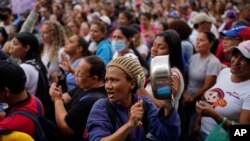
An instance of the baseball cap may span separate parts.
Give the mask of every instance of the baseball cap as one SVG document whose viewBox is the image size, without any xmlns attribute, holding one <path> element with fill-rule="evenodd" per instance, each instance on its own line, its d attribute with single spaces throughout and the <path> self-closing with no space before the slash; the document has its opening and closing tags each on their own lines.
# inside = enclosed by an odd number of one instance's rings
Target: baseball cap
<svg viewBox="0 0 250 141">
<path fill-rule="evenodd" d="M 226 10 L 222 16 L 223 20 L 225 17 L 232 19 L 235 19 L 236 17 L 236 13 L 232 10 L 227 10 L 227 12 Z"/>
<path fill-rule="evenodd" d="M 213 21 L 213 19 L 205 13 L 199 13 L 196 15 L 195 16 L 192 21 L 193 24 L 198 24 L 202 22 L 207 22 L 212 23 Z"/>
<path fill-rule="evenodd" d="M 223 36 L 234 37 L 240 37 L 242 39 L 246 40 L 250 40 L 250 27 L 242 26 L 238 26 L 234 27 L 228 30 L 224 30 L 221 32 L 219 33 Z"/>
<path fill-rule="evenodd" d="M 109 17 L 105 15 L 102 15 L 100 18 L 102 21 L 108 25 L 111 25 L 111 21 Z"/>
<path fill-rule="evenodd" d="M 234 48 L 233 52 L 235 52 L 237 50 L 241 52 L 243 56 L 249 59 L 250 59 L 250 40 L 246 40 L 248 41 L 244 41 L 238 45 L 238 46 Z"/>
<path fill-rule="evenodd" d="M 82 12 L 83 10 L 82 6 L 80 4 L 76 4 L 73 9 L 75 10 L 79 10 L 78 11 Z"/>
<path fill-rule="evenodd" d="M 179 18 L 180 16 L 179 17 L 179 12 L 175 10 L 175 11 L 170 12 L 168 15 L 168 17 L 175 18 Z"/>
</svg>

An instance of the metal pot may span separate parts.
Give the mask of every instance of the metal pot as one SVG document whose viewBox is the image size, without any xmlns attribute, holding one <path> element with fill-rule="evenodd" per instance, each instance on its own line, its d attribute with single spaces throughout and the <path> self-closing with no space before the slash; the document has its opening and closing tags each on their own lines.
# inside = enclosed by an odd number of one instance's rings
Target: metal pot
<svg viewBox="0 0 250 141">
<path fill-rule="evenodd" d="M 150 68 L 150 74 L 151 84 L 153 92 L 155 98 L 160 99 L 171 99 L 171 95 L 172 93 L 170 84 L 171 68 L 170 62 L 169 59 L 169 55 L 166 55 L 162 56 L 158 56 L 154 57 L 151 61 Z"/>
</svg>

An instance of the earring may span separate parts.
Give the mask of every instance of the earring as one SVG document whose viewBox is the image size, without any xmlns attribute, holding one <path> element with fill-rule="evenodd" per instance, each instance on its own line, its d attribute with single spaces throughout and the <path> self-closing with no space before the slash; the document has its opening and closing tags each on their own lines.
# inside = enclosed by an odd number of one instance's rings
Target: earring
<svg viewBox="0 0 250 141">
<path fill-rule="evenodd" d="M 135 87 L 135 85 L 131 85 L 131 88 L 134 89 Z"/>
</svg>

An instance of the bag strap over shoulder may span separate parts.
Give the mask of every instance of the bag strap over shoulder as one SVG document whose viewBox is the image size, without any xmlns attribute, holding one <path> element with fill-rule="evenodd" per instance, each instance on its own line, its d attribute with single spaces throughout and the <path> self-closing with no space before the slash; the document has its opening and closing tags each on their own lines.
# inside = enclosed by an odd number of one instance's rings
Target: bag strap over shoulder
<svg viewBox="0 0 250 141">
<path fill-rule="evenodd" d="M 121 119 L 119 115 L 113 106 L 109 101 L 108 98 L 105 98 L 106 105 L 106 109 L 108 113 L 108 115 L 111 121 L 112 127 L 114 128 L 117 122 L 121 125 L 123 124 Z"/>
<path fill-rule="evenodd" d="M 10 114 L 11 115 L 13 115 L 18 114 L 23 115 L 31 119 L 35 122 L 36 126 L 36 132 L 41 140 L 44 141 L 46 141 L 46 138 L 45 133 L 44 133 L 42 128 L 39 122 L 38 116 L 33 114 L 34 113 L 28 112 L 30 111 L 18 110 L 20 111 L 16 111 Z"/>
<path fill-rule="evenodd" d="M 46 141 L 46 137 L 44 132 L 43 131 L 42 127 L 39 121 L 39 116 L 42 116 L 42 109 L 40 101 L 36 98 L 35 97 L 36 103 L 36 104 L 38 112 L 39 115 L 35 115 L 35 114 L 28 111 L 22 110 L 15 111 L 9 114 L 8 116 L 14 115 L 16 114 L 23 115 L 31 119 L 35 122 L 36 126 L 36 132 L 38 135 L 40 140 L 41 139 L 42 141 Z"/>
<path fill-rule="evenodd" d="M 42 68 L 34 62 L 25 62 L 25 64 L 28 64 L 34 66 L 37 71 L 38 71 Z"/>
<path fill-rule="evenodd" d="M 116 123 L 121 124 L 119 125 L 123 125 L 124 124 L 121 118 L 113 105 L 109 102 L 108 98 L 105 98 L 107 112 L 111 122 L 113 128 L 115 128 Z M 145 133 L 146 135 L 148 132 L 148 125 L 147 116 L 148 108 L 147 103 L 143 102 L 144 114 L 142 120 L 142 122 Z M 129 140 L 129 137 L 127 137 L 127 140 Z M 116 129 L 113 130 L 116 131 Z"/>
<path fill-rule="evenodd" d="M 93 93 L 89 93 L 92 98 L 97 98 L 98 99 L 107 97 L 102 93 L 98 92 L 91 92 Z M 84 94 L 79 100 L 79 102 L 83 101 L 85 97 L 87 94 Z"/>
<path fill-rule="evenodd" d="M 106 109 L 109 117 L 110 118 L 113 129 L 112 133 L 113 132 L 114 132 L 116 131 L 115 126 L 116 128 L 116 123 L 118 123 L 121 127 L 124 123 L 121 118 L 120 116 L 113 105 L 109 102 L 108 98 L 105 98 L 106 105 Z M 126 141 L 130 140 L 130 136 L 129 135 L 126 137 Z"/>
<path fill-rule="evenodd" d="M 43 114 L 42 110 L 42 106 L 39 100 L 37 100 L 39 99 L 35 97 L 36 104 L 38 112 L 38 113 L 41 117 L 43 115 L 42 112 Z"/>
</svg>

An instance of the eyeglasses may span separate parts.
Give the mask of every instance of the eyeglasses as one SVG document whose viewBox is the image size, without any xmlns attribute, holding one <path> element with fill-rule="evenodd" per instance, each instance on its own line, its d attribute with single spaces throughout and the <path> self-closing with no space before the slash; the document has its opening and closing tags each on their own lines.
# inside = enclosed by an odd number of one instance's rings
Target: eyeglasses
<svg viewBox="0 0 250 141">
<path fill-rule="evenodd" d="M 92 77 L 90 75 L 86 75 L 78 73 L 75 73 L 75 77 L 79 77 L 82 78 L 85 77 L 83 78 L 88 77 Z"/>
</svg>

